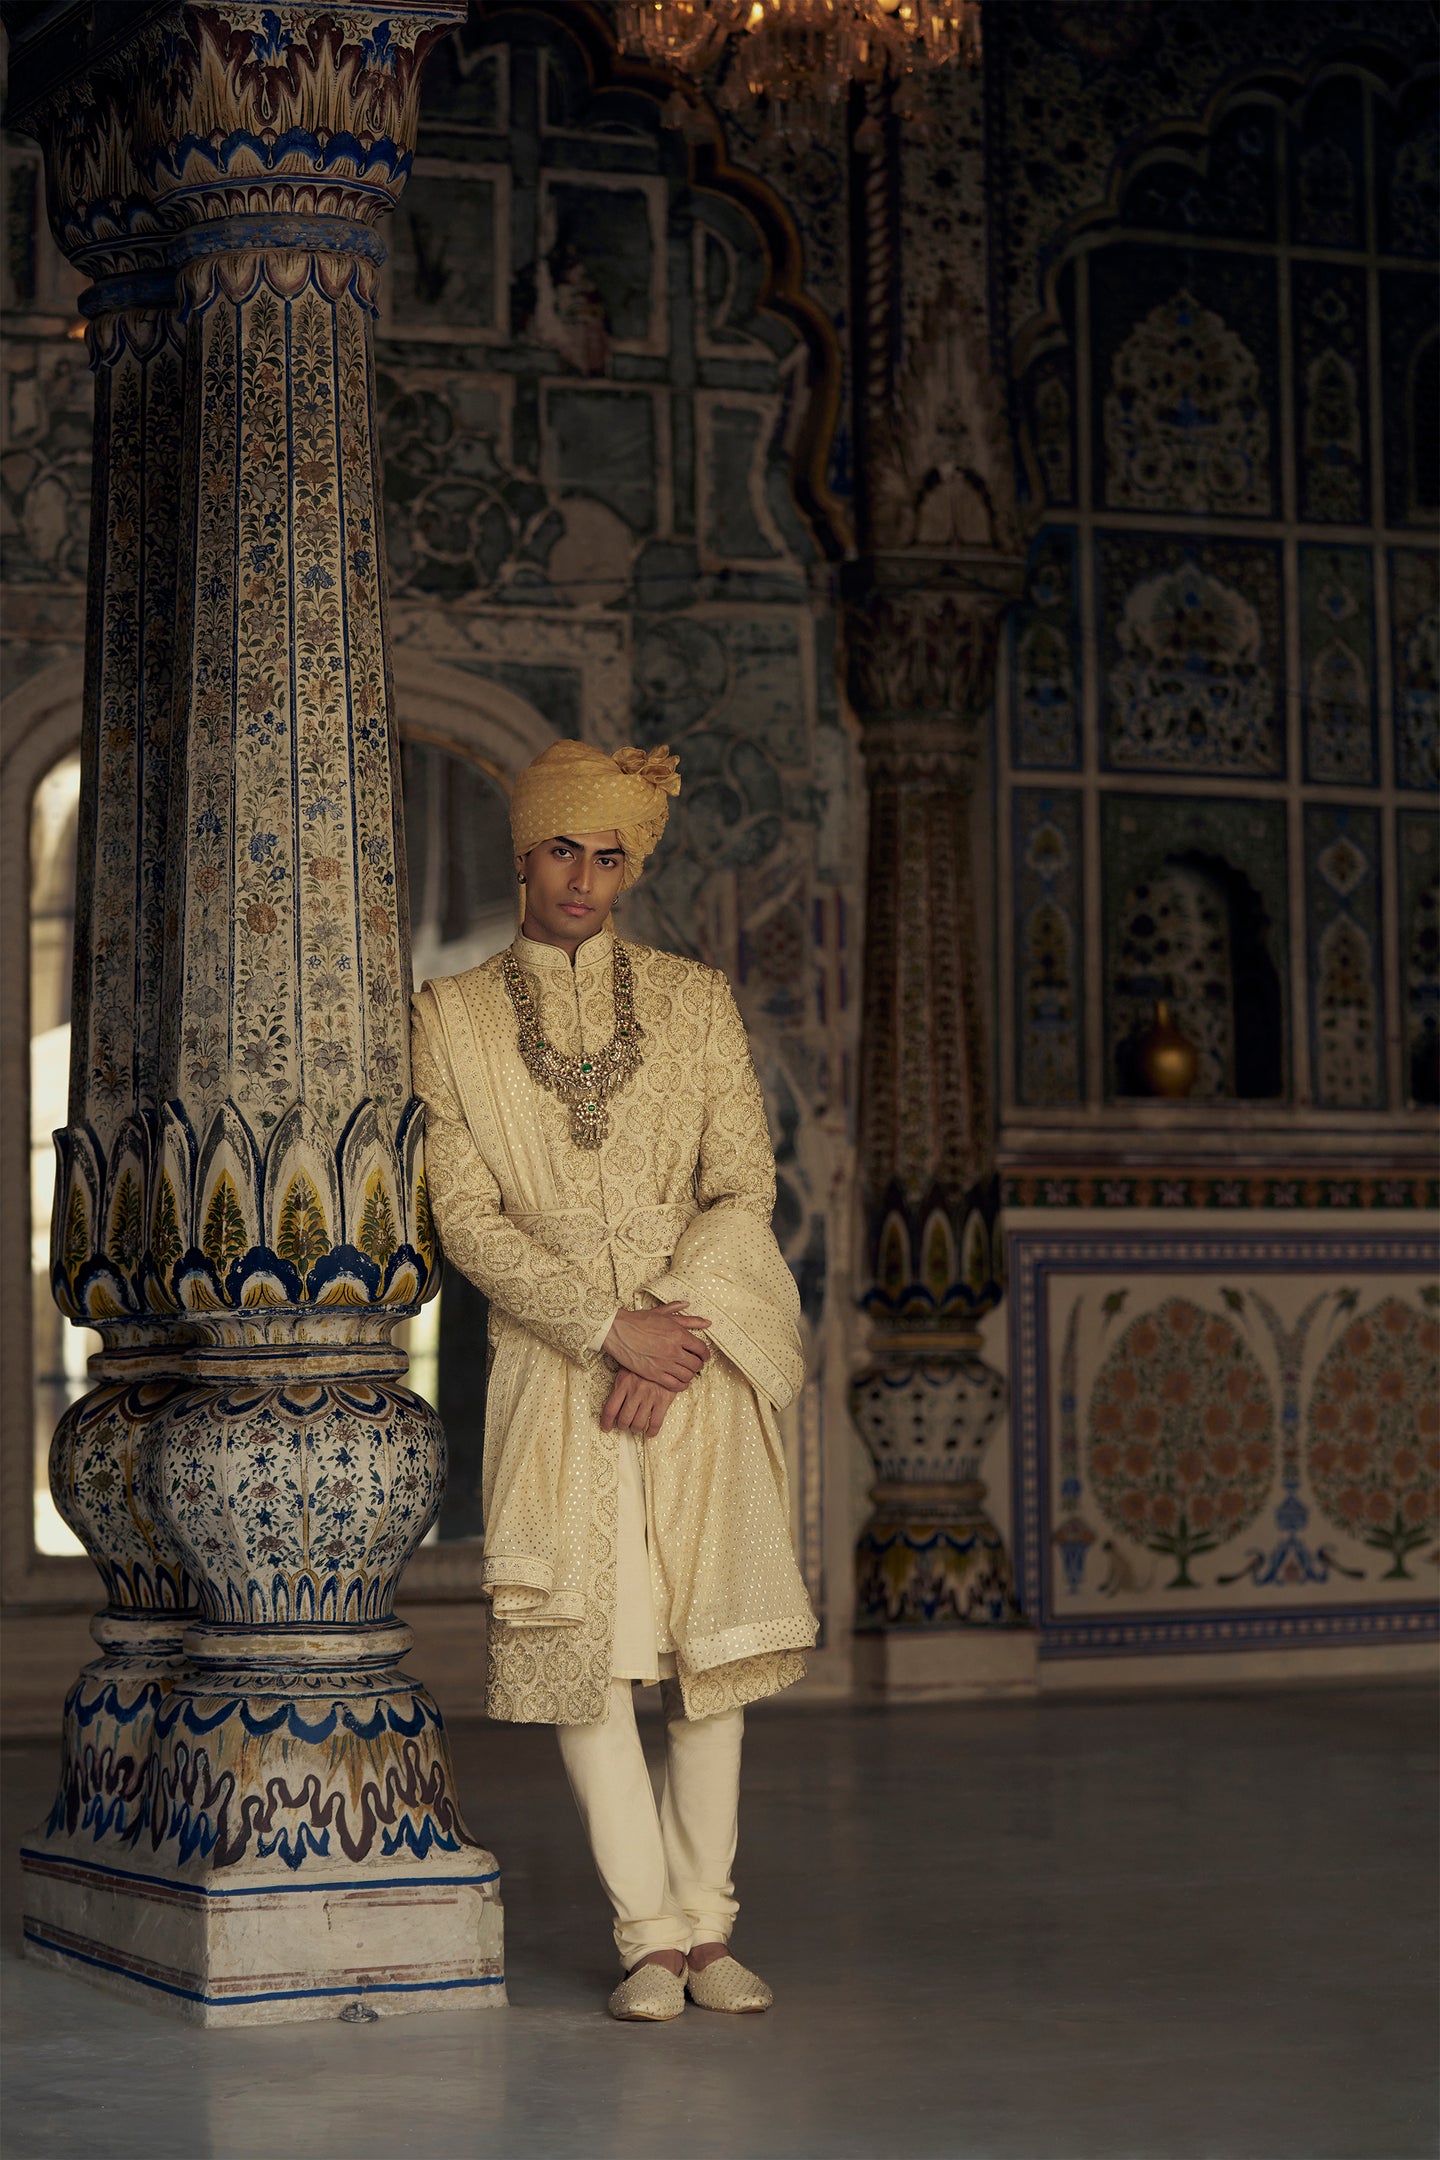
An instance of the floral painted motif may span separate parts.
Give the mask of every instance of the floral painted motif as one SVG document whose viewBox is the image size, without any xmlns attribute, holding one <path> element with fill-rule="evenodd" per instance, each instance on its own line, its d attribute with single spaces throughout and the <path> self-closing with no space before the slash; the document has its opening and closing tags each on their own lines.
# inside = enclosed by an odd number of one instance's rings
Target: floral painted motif
<svg viewBox="0 0 1440 2160">
<path fill-rule="evenodd" d="M 1035 457 L 1042 477 L 1045 501 L 1053 506 L 1068 505 L 1074 498 L 1072 434 L 1073 430 L 1072 399 L 1068 378 L 1057 371 L 1043 374 L 1034 387 L 1031 409 L 1031 431 Z"/>
<path fill-rule="evenodd" d="M 1440 1321 L 1392 1295 L 1349 1325 L 1321 1363 L 1309 1398 L 1307 1421 L 1307 1466 L 1318 1506 L 1338 1528 L 1391 1558 L 1385 1579 L 1411 1579 L 1408 1559 L 1435 1538 L 1440 1488 Z"/>
<path fill-rule="evenodd" d="M 1313 781 L 1366 786 L 1373 782 L 1375 759 L 1373 711 L 1373 565 L 1369 548 L 1303 545 L 1299 550 L 1302 682 L 1306 775 Z"/>
<path fill-rule="evenodd" d="M 1342 146 L 1332 141 L 1318 141 L 1301 152 L 1298 162 L 1298 195 L 1303 237 L 1323 244 L 1354 247 L 1361 243 L 1357 225 L 1357 187 L 1354 167 Z"/>
<path fill-rule="evenodd" d="M 186 1575 L 183 1557 L 161 1513 L 139 1490 L 141 1467 L 171 1417 L 194 1403 L 194 1389 L 181 1380 L 103 1383 L 69 1407 L 57 1428 L 49 1455 L 51 1487 L 58 1509 L 92 1555 L 104 1581 L 107 1606 L 115 1612 L 182 1611 L 194 1602 L 195 1586 Z"/>
<path fill-rule="evenodd" d="M 1384 1104 L 1384 1086 L 1381 1065 L 1381 990 L 1378 888 L 1379 830 L 1375 812 L 1366 808 L 1334 809 L 1324 804 L 1307 804 L 1304 813 L 1307 864 L 1308 932 L 1311 945 L 1313 1086 L 1316 1102 L 1339 1108 L 1378 1108 Z"/>
<path fill-rule="evenodd" d="M 1270 670 L 1261 616 L 1249 598 L 1193 560 L 1136 584 L 1128 595 L 1114 635 L 1118 653 L 1109 670 L 1110 714 L 1106 745 L 1108 761 L 1115 767 L 1171 767 L 1265 773 L 1279 771 L 1282 761 L 1274 679 Z"/>
<path fill-rule="evenodd" d="M 0 572 L 6 585 L 84 586 L 90 498 L 90 450 L 92 387 L 82 351 L 68 340 L 61 343 L 12 336 L 7 342 L 3 383 L 8 451 L 0 482 L 3 533 L 0 537 Z M 33 188 L 35 171 L 16 160 L 8 168 L 11 188 L 27 173 Z"/>
<path fill-rule="evenodd" d="M 94 631 L 86 726 L 98 786 L 83 793 L 78 852 L 92 867 L 93 884 L 77 915 L 78 944 L 86 956 L 72 1020 L 83 1051 L 89 1123 L 103 1146 L 115 1145 L 127 1118 L 154 1106 L 161 1093 L 158 1059 L 164 954 L 165 884 L 154 874 L 136 889 L 135 859 L 162 858 L 169 789 L 170 704 L 176 565 L 176 502 L 181 424 L 181 374 L 176 339 L 153 319 L 123 319 L 91 342 L 96 368 L 96 428 L 102 484 L 96 501 L 103 521 L 106 608 Z"/>
<path fill-rule="evenodd" d="M 1393 668 L 1397 779 L 1405 788 L 1433 790 L 1440 786 L 1440 557 L 1432 550 L 1405 548 L 1391 552 Z"/>
<path fill-rule="evenodd" d="M 1177 1296 L 1133 1321 L 1102 1367 L 1090 1399 L 1086 1455 L 1090 1487 L 1104 1516 L 1121 1535 L 1175 1562 L 1170 1589 L 1195 1588 L 1190 1561 L 1230 1540 L 1257 1516 L 1274 1475 L 1276 1456 L 1275 1410 L 1270 1391 L 1257 1360 L 1229 1321 Z"/>
<path fill-rule="evenodd" d="M 1079 795 L 1074 791 L 1017 790 L 1014 799 L 1015 843 L 1019 860 L 1019 893 L 1022 916 L 1016 956 L 1016 991 L 1018 1007 L 1017 1086 L 1020 1101 L 1041 1106 L 1078 1100 L 1082 1092 L 1081 1043 L 1082 952 L 1079 931 L 1081 825 Z"/>
<path fill-rule="evenodd" d="M 1266 514 L 1271 502 L 1269 419 L 1262 402 L 1258 364 L 1239 336 L 1184 288 L 1149 313 L 1116 353 L 1103 415 L 1106 462 L 1106 500 L 1110 507 L 1208 513 Z"/>
<path fill-rule="evenodd" d="M 408 1050 L 402 1002 L 390 723 L 382 644 L 382 555 L 377 528 L 366 312 L 346 289 L 333 296 L 311 257 L 295 256 L 270 273 L 234 257 L 230 284 L 197 285 L 188 334 L 196 382 L 184 484 L 195 562 L 183 648 L 192 702 L 166 880 L 179 963 L 160 1029 L 160 1065 L 178 1064 L 185 1127 L 199 1152 L 172 1177 L 173 1233 L 148 1184 L 142 1201 L 165 1246 L 152 1271 L 169 1300 L 216 1309 L 235 1297 L 268 1305 L 386 1295 L 400 1254 L 413 1287 L 424 1279 L 407 1239 L 419 1148 L 407 1139 Z M 112 1211 L 109 1257 L 129 1288 L 98 1290 L 122 1309 L 145 1296 L 136 1265 L 123 1266 Z M 320 1225 L 349 1249 L 338 1279 L 312 1282 Z M 182 1254 L 192 1250 L 210 1265 L 206 1281 L 192 1259 L 187 1287 L 171 1279 Z M 272 426 L 277 401 L 291 414 L 287 429 Z M 108 1164 L 94 1182 L 116 1191 Z"/>
<path fill-rule="evenodd" d="M 1317 1100 L 1345 1107 L 1367 1107 L 1374 1102 L 1378 1087 L 1378 1016 L 1372 952 L 1364 935 L 1351 919 L 1341 914 L 1324 931 L 1318 943 L 1319 972 L 1316 988 L 1319 1057 L 1315 1080 Z"/>
<path fill-rule="evenodd" d="M 201 1608 L 214 1621 L 260 1625 L 361 1623 L 387 1619 L 398 1575 L 438 1512 L 443 1477 L 444 1443 L 434 1411 L 408 1389 L 357 1379 L 336 1384 L 218 1385 L 192 1389 L 175 1407 L 141 1471 L 141 1492 L 186 1557 Z"/>
<path fill-rule="evenodd" d="M 1052 527 L 1039 535 L 1031 551 L 1024 602 L 1015 611 L 1011 628 L 1014 699 L 1014 762 L 1019 766 L 1070 767 L 1078 763 L 1078 655 L 1075 649 L 1076 573 L 1073 534 Z"/>
<path fill-rule="evenodd" d="M 1369 516 L 1367 399 L 1369 386 L 1366 344 L 1367 302 L 1364 272 L 1301 261 L 1294 266 L 1293 295 L 1298 435 L 1297 476 L 1301 515 L 1311 522 L 1357 524 Z"/>
<path fill-rule="evenodd" d="M 1436 247 L 1437 201 L 1440 197 L 1440 135 L 1432 109 L 1422 111 L 1421 118 L 1396 148 L 1393 161 L 1388 205 L 1389 241 L 1394 250 L 1433 262 Z"/>
</svg>

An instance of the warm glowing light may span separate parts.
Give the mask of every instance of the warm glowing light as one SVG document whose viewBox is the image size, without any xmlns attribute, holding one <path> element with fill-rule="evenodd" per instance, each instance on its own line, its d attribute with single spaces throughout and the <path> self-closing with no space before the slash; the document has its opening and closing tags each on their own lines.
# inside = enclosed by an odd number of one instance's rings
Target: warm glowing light
<svg viewBox="0 0 1440 2160">
<path fill-rule="evenodd" d="M 622 49 L 698 82 L 713 74 L 715 101 L 733 111 L 752 101 L 765 105 L 770 125 L 784 137 L 802 141 L 824 125 L 824 109 L 843 100 L 853 82 L 904 84 L 922 71 L 961 60 L 978 63 L 980 46 L 980 0 L 617 0 L 617 28 Z"/>
</svg>

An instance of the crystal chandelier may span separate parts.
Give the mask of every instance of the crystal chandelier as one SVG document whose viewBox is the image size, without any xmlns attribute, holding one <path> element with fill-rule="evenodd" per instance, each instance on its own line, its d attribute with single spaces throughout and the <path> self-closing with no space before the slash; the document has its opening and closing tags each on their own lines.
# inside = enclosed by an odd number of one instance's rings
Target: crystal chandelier
<svg viewBox="0 0 1440 2160">
<path fill-rule="evenodd" d="M 771 125 L 784 137 L 804 139 L 823 124 L 824 109 L 844 99 L 852 83 L 879 84 L 887 79 L 898 88 L 897 109 L 918 111 L 918 73 L 962 59 L 979 61 L 981 0 L 617 0 L 618 41 L 625 52 L 697 81 L 716 74 L 715 102 L 732 111 L 751 101 L 764 104 Z M 683 126 L 679 109 L 666 116 Z"/>
</svg>

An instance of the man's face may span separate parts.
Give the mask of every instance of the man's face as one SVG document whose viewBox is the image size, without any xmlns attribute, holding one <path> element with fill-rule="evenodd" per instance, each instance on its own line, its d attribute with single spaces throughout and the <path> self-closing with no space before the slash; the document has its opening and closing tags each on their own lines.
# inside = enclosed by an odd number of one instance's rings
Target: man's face
<svg viewBox="0 0 1440 2160">
<path fill-rule="evenodd" d="M 525 856 L 516 858 L 518 870 L 525 880 L 524 934 L 534 940 L 562 947 L 571 952 L 602 928 L 620 887 L 625 861 L 616 830 L 557 836 L 538 844 Z"/>
</svg>

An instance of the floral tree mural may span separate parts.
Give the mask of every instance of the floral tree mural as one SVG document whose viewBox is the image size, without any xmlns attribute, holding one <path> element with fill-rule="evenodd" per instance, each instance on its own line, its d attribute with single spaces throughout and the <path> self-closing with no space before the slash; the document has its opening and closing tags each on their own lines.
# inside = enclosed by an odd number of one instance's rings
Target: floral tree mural
<svg viewBox="0 0 1440 2160">
<path fill-rule="evenodd" d="M 1178 1295 L 1132 1322 L 1100 1370 L 1089 1404 L 1087 1458 L 1090 1487 L 1104 1516 L 1121 1535 L 1175 1562 L 1170 1589 L 1195 1588 L 1190 1562 L 1231 1539 L 1258 1515 L 1274 1475 L 1276 1450 L 1274 1403 L 1260 1366 L 1231 1323 Z"/>
<path fill-rule="evenodd" d="M 1334 1525 L 1392 1559 L 1385 1579 L 1412 1579 L 1407 1559 L 1435 1536 L 1440 1505 L 1437 1489 L 1440 1452 L 1440 1320 L 1390 1296 L 1351 1324 L 1321 1362 L 1310 1398 L 1308 1420 L 1308 1468 L 1317 1503 Z"/>
</svg>

